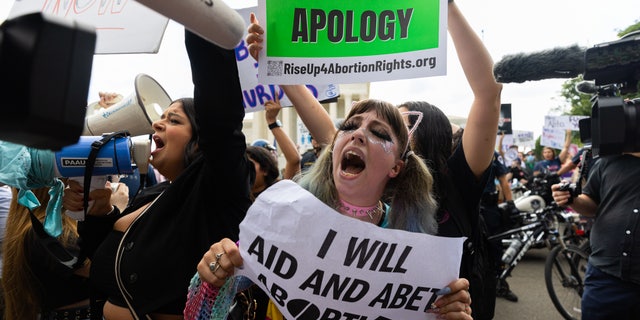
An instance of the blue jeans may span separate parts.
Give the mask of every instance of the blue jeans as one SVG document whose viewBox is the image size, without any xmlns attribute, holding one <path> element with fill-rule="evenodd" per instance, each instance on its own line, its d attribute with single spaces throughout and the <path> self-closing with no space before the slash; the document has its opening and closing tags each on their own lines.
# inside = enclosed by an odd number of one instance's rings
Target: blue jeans
<svg viewBox="0 0 640 320">
<path fill-rule="evenodd" d="M 582 313 L 582 320 L 605 320 L 614 319 L 619 320 L 630 319 L 628 320 L 637 319 L 640 315 L 640 285 L 621 280 L 621 279 L 603 272 L 589 263 L 587 269 L 585 276 L 585 285 L 581 303 Z"/>
</svg>

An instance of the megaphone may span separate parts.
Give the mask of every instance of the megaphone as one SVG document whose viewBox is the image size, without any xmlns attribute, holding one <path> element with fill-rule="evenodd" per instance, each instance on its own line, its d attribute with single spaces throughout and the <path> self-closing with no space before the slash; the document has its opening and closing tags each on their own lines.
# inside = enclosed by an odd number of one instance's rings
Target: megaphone
<svg viewBox="0 0 640 320">
<path fill-rule="evenodd" d="M 172 0 L 136 0 L 141 4 L 181 24 L 187 29 L 213 43 L 225 49 L 234 49 L 241 41 L 246 31 L 246 28 L 244 20 L 237 11 L 229 7 L 224 0 L 182 0 L 178 1 Z"/>
<path fill-rule="evenodd" d="M 58 177 L 66 177 L 76 181 L 84 186 L 86 170 L 90 170 L 91 178 L 89 188 L 89 192 L 98 188 L 104 188 L 108 175 L 115 175 L 132 174 L 136 166 L 142 171 L 147 172 L 150 150 L 150 140 L 139 139 L 140 136 L 132 138 L 126 135 L 118 135 L 106 136 L 81 136 L 78 143 L 63 148 L 54 154 L 55 159 L 54 174 Z M 69 211 L 65 213 L 78 221 L 84 221 L 84 211 Z M 94 156 L 90 156 L 93 149 L 96 149 Z M 89 201 L 87 210 L 93 205 Z"/>
<path fill-rule="evenodd" d="M 124 99 L 108 108 L 99 109 L 94 115 L 92 106 L 89 107 L 92 114 L 88 114 L 85 118 L 85 123 L 82 136 L 97 136 L 106 133 L 124 130 L 128 131 L 133 136 L 150 134 L 154 132 L 151 126 L 154 121 L 159 120 L 164 110 L 170 105 L 172 101 L 168 94 L 158 82 L 148 75 L 144 74 L 138 74 L 134 80 L 135 91 Z"/>
</svg>

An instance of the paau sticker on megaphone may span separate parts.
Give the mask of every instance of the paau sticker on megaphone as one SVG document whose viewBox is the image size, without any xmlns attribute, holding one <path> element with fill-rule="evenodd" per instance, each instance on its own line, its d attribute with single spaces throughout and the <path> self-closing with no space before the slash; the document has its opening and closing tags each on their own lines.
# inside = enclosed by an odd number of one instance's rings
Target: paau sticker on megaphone
<svg viewBox="0 0 640 320">
<path fill-rule="evenodd" d="M 107 108 L 103 108 L 94 113 L 90 104 L 90 110 L 85 119 L 85 123 L 82 136 L 97 136 L 102 134 L 124 130 L 128 131 L 133 136 L 135 136 L 153 133 L 152 124 L 154 121 L 159 120 L 163 112 L 170 104 L 172 100 L 164 89 L 158 82 L 148 75 L 144 74 L 138 74 L 134 80 L 135 91 L 127 97 L 115 104 Z"/>
</svg>

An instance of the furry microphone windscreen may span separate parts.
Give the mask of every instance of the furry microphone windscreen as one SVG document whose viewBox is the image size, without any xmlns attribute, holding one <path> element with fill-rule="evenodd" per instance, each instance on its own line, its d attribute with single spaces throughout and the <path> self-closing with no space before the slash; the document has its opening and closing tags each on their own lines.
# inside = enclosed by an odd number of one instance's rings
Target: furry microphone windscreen
<svg viewBox="0 0 640 320">
<path fill-rule="evenodd" d="M 584 72 L 584 63 L 585 49 L 576 45 L 568 47 L 560 47 L 529 53 L 522 53 L 506 55 L 494 65 L 494 75 L 497 81 L 501 83 L 522 83 L 528 81 L 532 81 L 556 78 L 574 78 Z"/>
</svg>

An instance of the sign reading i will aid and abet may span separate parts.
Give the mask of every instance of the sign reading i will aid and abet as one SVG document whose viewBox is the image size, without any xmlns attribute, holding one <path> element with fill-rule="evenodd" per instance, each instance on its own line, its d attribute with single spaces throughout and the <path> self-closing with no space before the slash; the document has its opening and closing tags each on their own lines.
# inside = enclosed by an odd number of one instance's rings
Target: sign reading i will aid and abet
<svg viewBox="0 0 640 320">
<path fill-rule="evenodd" d="M 263 48 L 260 54 L 259 81 L 266 84 L 333 83 L 359 83 L 363 81 L 381 81 L 446 75 L 447 0 L 406 0 L 400 1 L 358 0 L 346 1 L 340 0 L 308 1 L 273 0 L 259 0 L 258 20 L 265 29 Z"/>
</svg>

